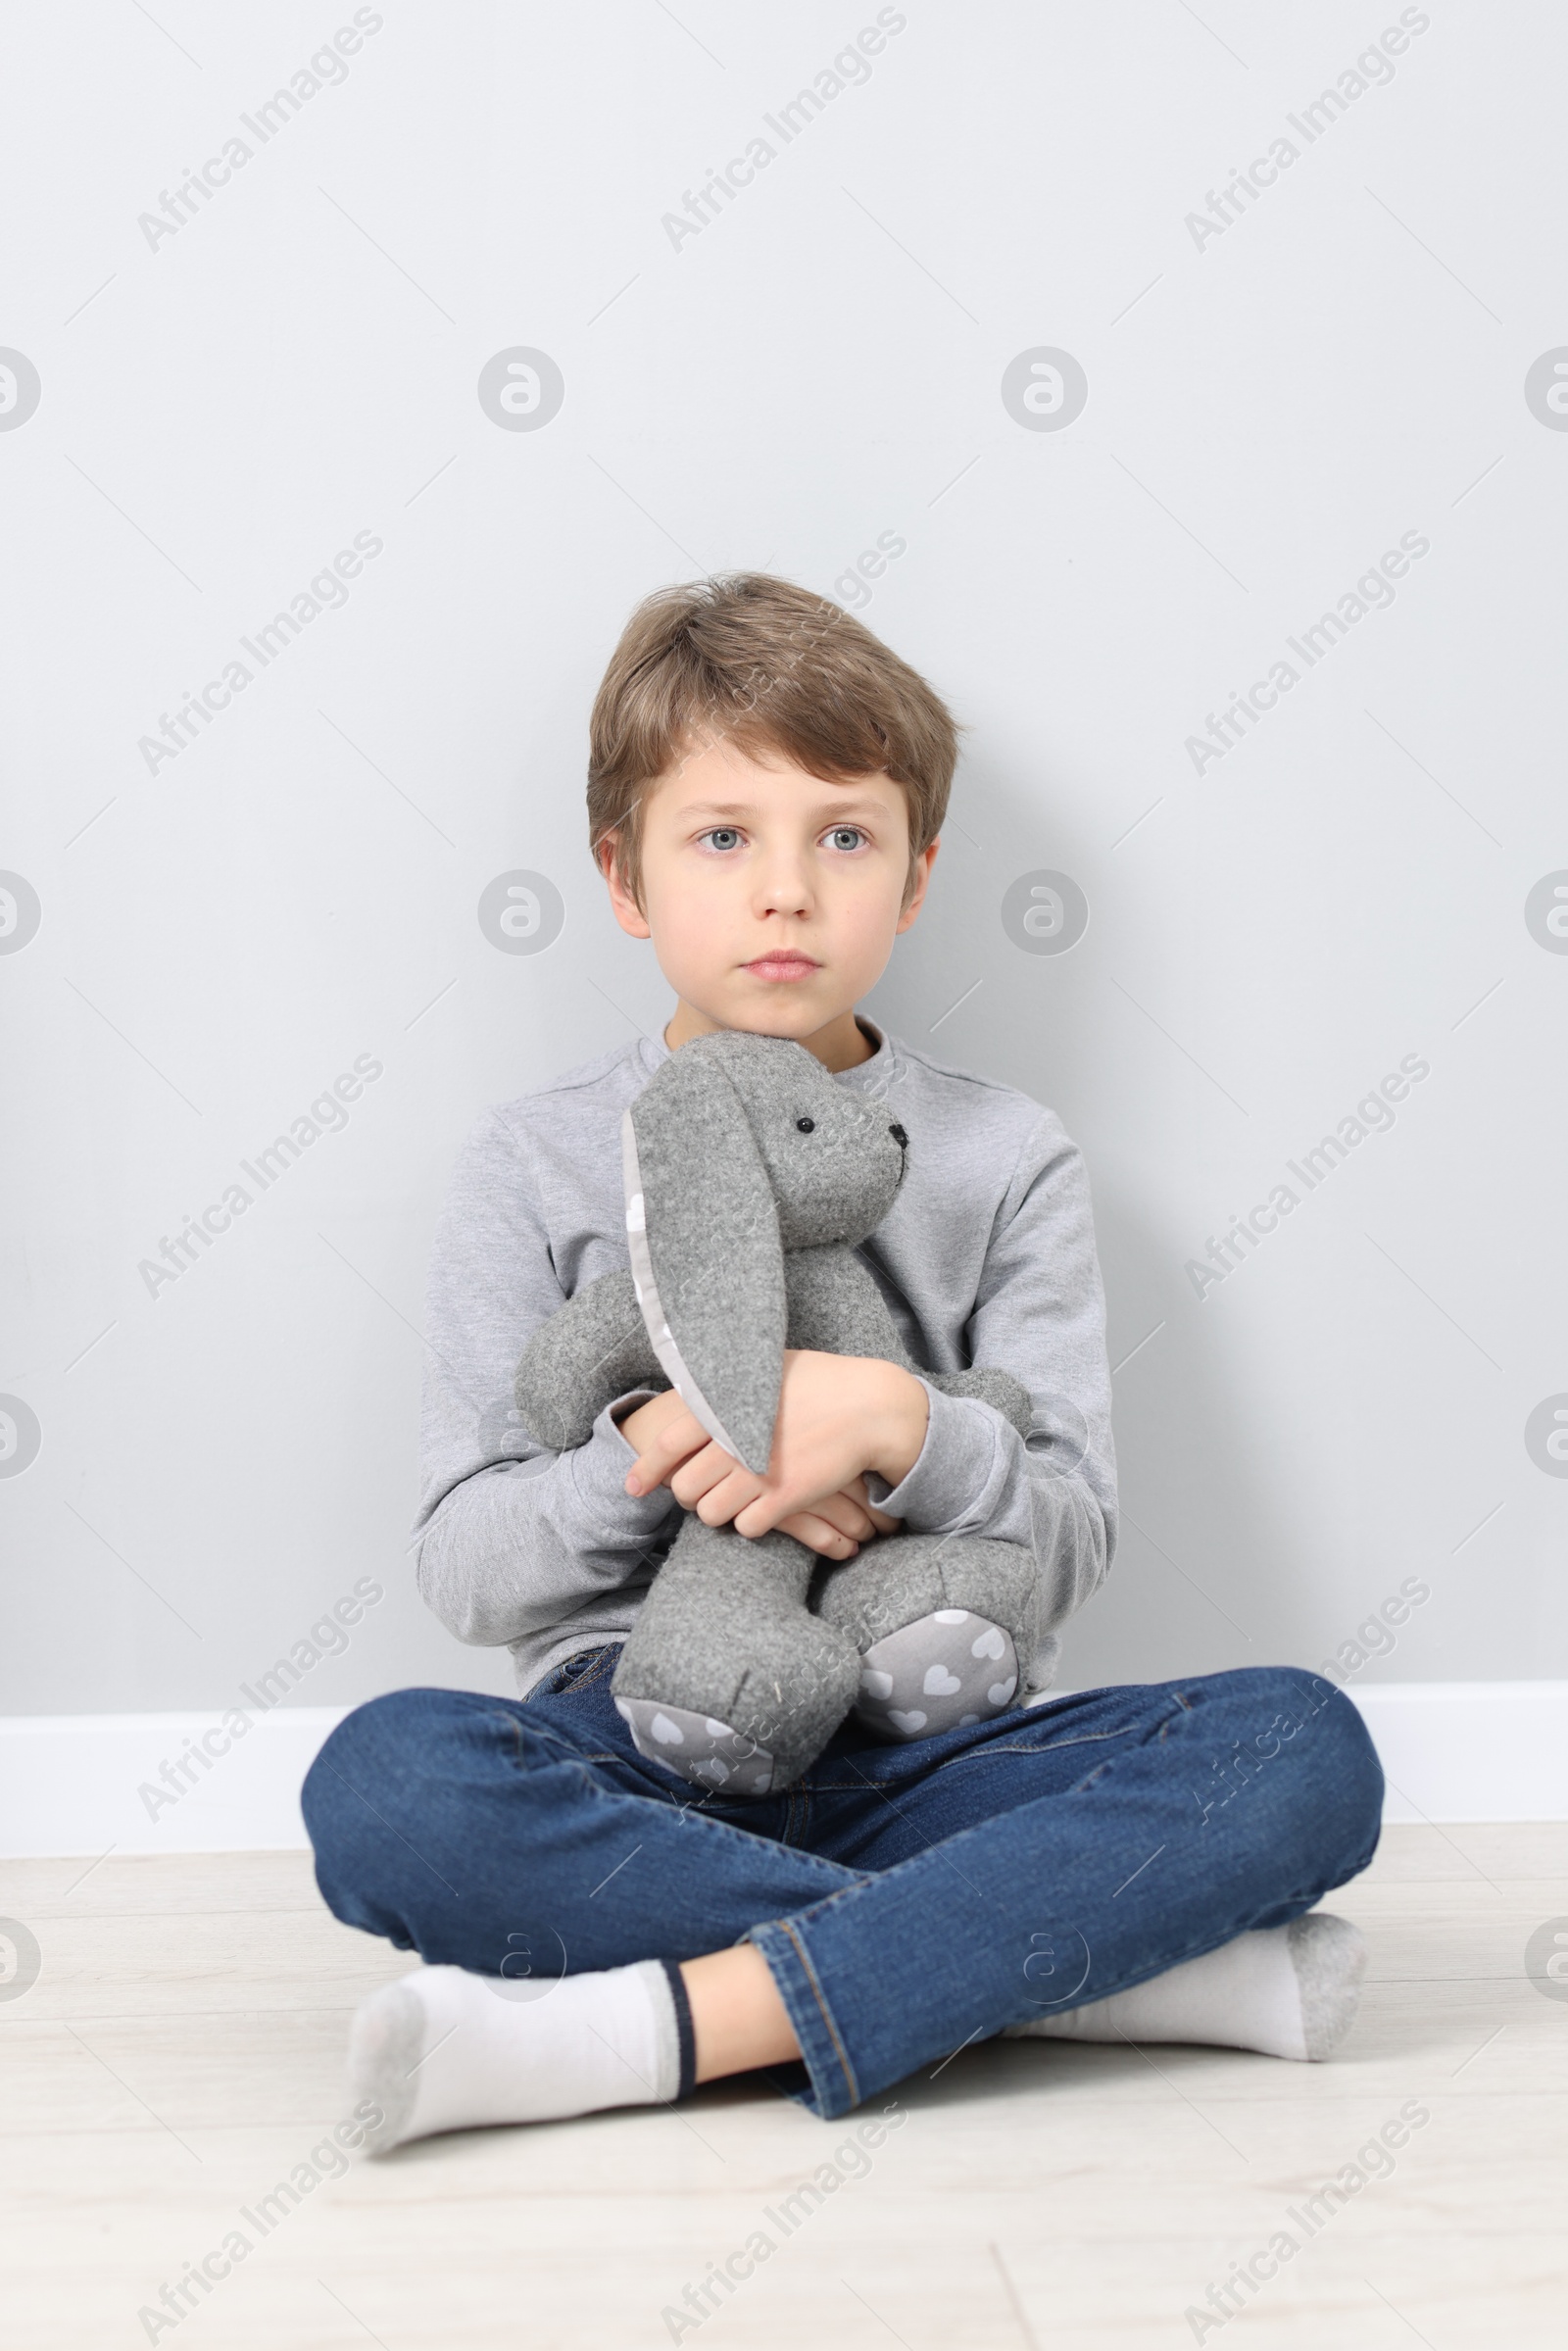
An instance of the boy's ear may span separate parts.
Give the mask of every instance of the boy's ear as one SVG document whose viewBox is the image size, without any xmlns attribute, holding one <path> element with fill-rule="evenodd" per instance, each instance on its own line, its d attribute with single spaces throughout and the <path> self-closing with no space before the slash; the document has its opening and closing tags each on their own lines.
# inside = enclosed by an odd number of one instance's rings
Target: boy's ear
<svg viewBox="0 0 1568 2351">
<path fill-rule="evenodd" d="M 781 1386 L 787 1316 L 783 1256 L 774 1194 L 741 1100 L 729 1076 L 692 1041 L 668 1060 L 622 1116 L 622 1151 L 629 1252 L 639 1304 L 658 1359 L 691 1411 L 723 1449 L 756 1474 L 766 1476 Z"/>
<path fill-rule="evenodd" d="M 632 892 L 621 879 L 616 862 L 619 841 L 619 828 L 612 828 L 601 836 L 595 847 L 595 856 L 609 892 L 612 911 L 619 926 L 631 936 L 646 939 L 653 935 L 639 901 L 639 893 Z"/>
<path fill-rule="evenodd" d="M 896 927 L 897 932 L 903 933 L 911 924 L 924 902 L 930 879 L 931 869 L 941 845 L 939 837 L 930 842 L 915 861 L 912 878 L 908 885 L 906 903 L 902 907 Z"/>
</svg>

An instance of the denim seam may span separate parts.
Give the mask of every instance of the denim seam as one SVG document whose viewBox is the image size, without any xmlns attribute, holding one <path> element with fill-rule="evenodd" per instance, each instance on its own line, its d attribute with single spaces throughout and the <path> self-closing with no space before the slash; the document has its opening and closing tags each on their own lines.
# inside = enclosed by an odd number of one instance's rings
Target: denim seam
<svg viewBox="0 0 1568 2351">
<path fill-rule="evenodd" d="M 1033 1744 L 1003 1743 L 998 1740 L 967 1749 L 931 1766 L 924 1777 L 928 1782 L 939 1773 L 967 1764 L 983 1762 L 995 1754 L 1036 1754 L 1046 1751 Z M 889 1783 L 861 1776 L 849 1784 L 816 1779 L 801 1785 L 810 1792 L 827 1793 L 856 1792 L 868 1788 L 882 1793 L 889 1787 L 902 1788 L 906 1784 L 901 1781 Z M 1052 1742 L 1051 1752 L 1076 1744 L 1101 1744 L 1132 1736 L 1130 1729 Z"/>
<path fill-rule="evenodd" d="M 514 1727 L 519 1745 L 522 1732 L 553 1748 L 557 1761 L 577 1768 L 587 1793 L 603 1802 L 660 1802 L 660 1797 L 603 1786 L 586 1767 L 589 1761 L 601 1758 L 589 1755 L 557 1733 L 531 1724 L 518 1723 Z M 714 1831 L 756 1841 L 756 1834 L 699 1809 L 702 1798 L 697 1805 L 686 1807 L 671 1805 L 671 1809 L 691 1811 Z M 839 1874 L 850 1866 L 804 1848 L 791 1848 L 793 1858 L 805 1861 L 823 1874 Z M 825 1901 L 852 1889 L 844 1886 L 819 1898 Z M 623 1764 L 626 1758 L 612 1754 L 609 1760 Z"/>
<path fill-rule="evenodd" d="M 782 1930 L 796 1948 L 844 2073 L 853 2104 L 860 2102 L 857 2078 L 808 1954 L 789 1919 L 779 1922 Z"/>
<path fill-rule="evenodd" d="M 787 1918 L 771 1922 L 772 1931 L 787 1938 L 813 2002 L 821 2025 L 829 2037 L 851 2107 L 858 2103 L 860 2094 L 856 2075 L 811 1961 L 791 1920 Z"/>
<path fill-rule="evenodd" d="M 871 1889 L 886 1871 L 871 1872 L 862 1870 L 855 1874 L 853 1883 L 837 1888 L 791 1916 L 800 1917 L 808 1913 L 813 1922 L 823 1917 L 841 1902 Z M 907 1856 L 908 1860 L 925 1858 L 953 1839 L 943 1838 L 925 1846 L 921 1854 Z M 958 1831 L 956 1836 L 967 1835 L 969 1831 Z M 990 1824 L 978 1823 L 971 1827 L 982 1827 Z M 907 1866 L 907 1862 L 892 1866 Z"/>
<path fill-rule="evenodd" d="M 626 1758 L 616 1750 L 583 1750 L 568 1739 L 541 1725 L 515 1720 L 512 1724 L 514 1750 L 514 1761 L 515 1768 L 526 1769 L 523 1742 L 524 1734 L 552 1751 L 553 1767 L 567 1766 L 575 1769 L 587 1795 L 606 1801 L 628 1800 L 652 1803 L 662 1801 L 658 1795 L 604 1787 L 586 1767 L 591 1764 L 626 1765 Z M 702 1809 L 711 1798 L 709 1790 L 688 1804 L 672 1806 L 679 1812 L 695 1814 L 718 1830 L 734 1827 Z M 821 1856 L 808 1853 L 801 1856 L 827 1870 L 843 1866 Z"/>
<path fill-rule="evenodd" d="M 563 1690 L 550 1694 L 562 1696 L 570 1695 L 593 1686 L 613 1670 L 619 1654 L 619 1644 L 614 1644 L 613 1657 L 608 1649 L 599 1655 L 593 1666 L 580 1677 L 575 1679 Z M 569 1658 L 562 1662 L 568 1664 L 573 1661 Z M 576 1656 L 585 1652 L 573 1652 Z"/>
</svg>

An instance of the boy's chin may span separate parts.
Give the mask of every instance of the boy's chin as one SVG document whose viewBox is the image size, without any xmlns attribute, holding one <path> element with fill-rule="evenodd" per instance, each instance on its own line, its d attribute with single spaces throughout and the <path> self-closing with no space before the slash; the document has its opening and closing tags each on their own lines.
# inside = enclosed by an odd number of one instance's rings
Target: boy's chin
<svg viewBox="0 0 1568 2351">
<path fill-rule="evenodd" d="M 791 1002 L 767 1000 L 737 1007 L 734 1016 L 724 1024 L 749 1033 L 802 1039 L 817 1035 L 843 1015 L 840 1007 L 808 1004 L 798 1000 Z"/>
<path fill-rule="evenodd" d="M 812 1037 L 820 1029 L 854 1011 L 854 1004 L 839 1004 L 835 996 L 826 1002 L 818 989 L 809 994 L 786 980 L 757 980 L 749 990 L 737 993 L 730 1027 L 750 1027 L 780 1037 Z"/>
<path fill-rule="evenodd" d="M 811 1003 L 783 984 L 757 983 L 724 1002 L 690 1009 L 715 1028 L 764 1035 L 803 1036 L 814 1034 L 850 1008 Z"/>
</svg>

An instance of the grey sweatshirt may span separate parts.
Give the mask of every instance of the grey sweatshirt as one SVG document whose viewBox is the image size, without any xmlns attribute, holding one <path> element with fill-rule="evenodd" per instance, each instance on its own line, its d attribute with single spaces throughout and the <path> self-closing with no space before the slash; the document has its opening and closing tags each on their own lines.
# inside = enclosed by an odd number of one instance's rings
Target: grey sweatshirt
<svg viewBox="0 0 1568 2351">
<path fill-rule="evenodd" d="M 530 1334 L 584 1283 L 628 1264 L 621 1185 L 620 1117 L 669 1053 L 661 1040 L 642 1037 L 483 1115 L 463 1147 L 436 1232 L 428 1284 L 416 1556 L 420 1592 L 444 1624 L 466 1643 L 510 1646 L 522 1693 L 576 1650 L 625 1637 L 683 1513 L 666 1486 L 637 1498 L 623 1489 L 635 1453 L 616 1422 L 656 1391 L 631 1390 L 601 1411 L 588 1444 L 558 1455 L 529 1438 L 512 1405 L 514 1372 Z M 929 1425 L 919 1456 L 897 1488 L 868 1472 L 869 1496 L 912 1532 L 983 1534 L 1033 1547 L 1043 1588 L 1046 1628 L 1056 1628 L 1097 1590 L 1114 1554 L 1115 1484 L 1102 1296 L 1084 1162 L 1054 1114 L 1015 1089 L 936 1060 L 858 1017 L 874 1054 L 836 1078 L 888 1106 L 908 1134 L 907 1170 L 891 1211 L 858 1251 L 877 1282 L 918 1372 L 1001 1366 L 1032 1393 L 1037 1426 L 1027 1443 L 995 1407 L 928 1387 Z M 1024 1681 L 1030 1691 L 1050 1686 L 1060 1645 L 1051 1629 Z"/>
</svg>

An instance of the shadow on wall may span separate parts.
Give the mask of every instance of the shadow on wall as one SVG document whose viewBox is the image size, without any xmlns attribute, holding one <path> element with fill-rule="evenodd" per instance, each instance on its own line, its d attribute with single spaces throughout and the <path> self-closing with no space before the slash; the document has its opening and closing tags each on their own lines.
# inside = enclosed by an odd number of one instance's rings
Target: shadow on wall
<svg viewBox="0 0 1568 2351">
<path fill-rule="evenodd" d="M 1158 1244 L 1122 1193 L 1092 1172 L 1098 1245 L 1106 1288 L 1113 1363 L 1167 1312 L 1171 1323 L 1115 1379 L 1113 1412 L 1121 1521 L 1116 1558 L 1104 1587 L 1063 1630 L 1062 1684 L 1076 1688 L 1269 1663 L 1315 1662 L 1303 1605 L 1292 1603 L 1304 1574 L 1277 1494 L 1250 1467 L 1257 1449 L 1249 1442 L 1250 1399 L 1226 1380 L 1215 1349 L 1195 1333 L 1179 1354 L 1165 1344 L 1182 1330 L 1169 1246 Z"/>
</svg>

